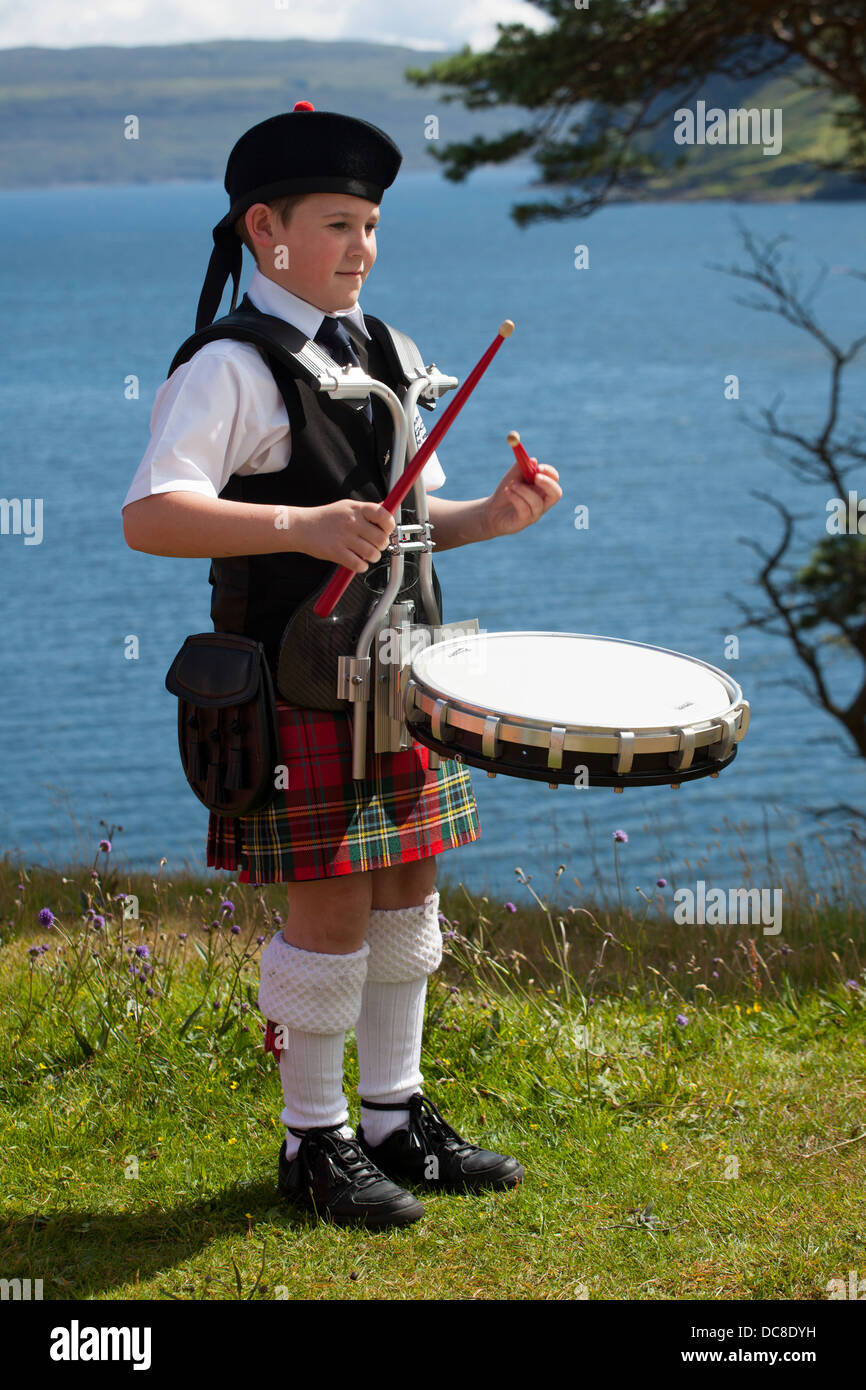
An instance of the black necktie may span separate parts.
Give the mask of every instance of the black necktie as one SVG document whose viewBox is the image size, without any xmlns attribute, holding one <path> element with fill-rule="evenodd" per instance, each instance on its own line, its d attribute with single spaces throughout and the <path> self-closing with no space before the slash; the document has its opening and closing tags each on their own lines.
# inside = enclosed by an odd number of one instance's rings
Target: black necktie
<svg viewBox="0 0 866 1390">
<path fill-rule="evenodd" d="M 315 341 L 321 344 L 336 363 L 341 366 L 362 366 L 347 331 L 338 318 L 325 316 L 315 336 Z M 363 412 L 372 424 L 372 408 L 371 401 L 369 397 L 362 401 L 348 401 L 345 403 Z"/>
</svg>

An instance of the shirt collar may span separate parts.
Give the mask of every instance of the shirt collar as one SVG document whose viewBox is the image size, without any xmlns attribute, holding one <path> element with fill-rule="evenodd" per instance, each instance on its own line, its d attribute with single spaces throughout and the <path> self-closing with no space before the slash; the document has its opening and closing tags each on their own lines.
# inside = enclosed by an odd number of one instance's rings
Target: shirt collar
<svg viewBox="0 0 866 1390">
<path fill-rule="evenodd" d="M 305 334 L 310 339 L 314 338 L 326 316 L 322 310 L 289 291 L 266 276 L 257 267 L 253 273 L 246 294 L 257 309 L 285 320 Z M 333 317 L 346 318 L 357 327 L 365 338 L 372 338 L 366 327 L 361 307 L 357 302 L 351 309 L 337 312 Z"/>
</svg>

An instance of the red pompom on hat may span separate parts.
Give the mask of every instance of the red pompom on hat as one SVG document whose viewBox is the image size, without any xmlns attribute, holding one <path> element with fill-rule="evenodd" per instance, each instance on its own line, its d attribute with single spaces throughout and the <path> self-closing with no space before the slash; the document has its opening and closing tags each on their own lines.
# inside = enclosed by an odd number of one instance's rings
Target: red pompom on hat
<svg viewBox="0 0 866 1390">
<path fill-rule="evenodd" d="M 296 111 L 311 111 L 315 110 L 313 104 L 307 101 L 303 100 L 295 103 L 293 110 Z"/>
</svg>

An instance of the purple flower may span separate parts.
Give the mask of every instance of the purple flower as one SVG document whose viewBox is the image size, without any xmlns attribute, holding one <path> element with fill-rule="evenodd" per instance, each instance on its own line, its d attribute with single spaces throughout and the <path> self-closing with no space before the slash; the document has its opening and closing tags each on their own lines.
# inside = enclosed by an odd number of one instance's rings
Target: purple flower
<svg viewBox="0 0 866 1390">
<path fill-rule="evenodd" d="M 256 937 L 256 945 L 260 945 L 264 944 L 265 938 L 262 934 Z"/>
<path fill-rule="evenodd" d="M 149 986 L 146 991 L 146 995 L 151 998 L 155 997 L 155 991 Z"/>
<path fill-rule="evenodd" d="M 150 954 L 148 945 L 142 944 L 135 948 L 135 955 L 141 958 L 147 958 Z"/>
<path fill-rule="evenodd" d="M 786 955 L 790 953 L 792 948 L 783 943 L 780 949 L 781 954 Z"/>
<path fill-rule="evenodd" d="M 685 1015 L 680 1013 L 676 1015 L 676 1020 L 677 1024 L 684 1027 L 688 1025 L 689 1020 Z"/>
<path fill-rule="evenodd" d="M 92 924 L 93 928 L 98 931 L 103 929 L 105 926 L 105 921 L 104 916 L 94 913 Z"/>
<path fill-rule="evenodd" d="M 440 924 L 447 919 L 445 914 L 440 910 L 438 913 L 438 920 Z"/>
<path fill-rule="evenodd" d="M 25 885 L 19 883 L 17 886 L 17 891 L 25 891 Z"/>
<path fill-rule="evenodd" d="M 628 842 L 628 835 L 623 829 L 616 829 L 613 833 L 613 838 L 615 842 L 626 843 Z"/>
<path fill-rule="evenodd" d="M 513 913 L 517 911 L 515 904 L 509 901 L 504 904 L 506 909 Z"/>
<path fill-rule="evenodd" d="M 447 931 L 443 932 L 443 937 L 446 939 L 453 939 L 457 935 L 452 929 Z"/>
<path fill-rule="evenodd" d="M 853 979 L 846 980 L 846 987 L 851 990 L 858 991 L 860 990 L 860 986 L 857 981 Z"/>
<path fill-rule="evenodd" d="M 717 971 L 713 971 L 712 973 L 711 971 L 712 977 L 713 978 L 719 979 L 719 972 Z"/>
<path fill-rule="evenodd" d="M 111 843 L 108 839 L 102 839 L 99 843 L 99 850 L 110 854 L 112 848 Z"/>
<path fill-rule="evenodd" d="M 235 910 L 234 904 L 229 900 L 223 900 L 220 905 L 220 910 L 224 913 L 232 914 Z"/>
<path fill-rule="evenodd" d="M 241 928 L 237 925 L 232 925 L 231 930 L 231 934 L 240 934 Z"/>
<path fill-rule="evenodd" d="M 34 957 L 40 955 L 40 948 L 37 946 L 33 946 L 28 949 L 28 955 Z"/>
<path fill-rule="evenodd" d="M 48 907 L 41 909 L 38 915 L 38 920 L 41 926 L 49 927 L 53 925 L 55 920 L 54 914 Z"/>
<path fill-rule="evenodd" d="M 657 880 L 657 886 L 660 888 L 664 888 L 668 886 L 668 882 L 666 878 L 662 877 Z"/>
<path fill-rule="evenodd" d="M 178 939 L 181 941 L 185 941 L 187 938 L 187 933 L 183 932 L 178 934 Z"/>
</svg>

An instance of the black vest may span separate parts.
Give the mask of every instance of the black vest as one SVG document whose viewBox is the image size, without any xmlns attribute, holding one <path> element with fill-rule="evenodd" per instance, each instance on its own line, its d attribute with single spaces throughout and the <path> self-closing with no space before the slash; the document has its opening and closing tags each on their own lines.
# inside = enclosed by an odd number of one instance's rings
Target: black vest
<svg viewBox="0 0 866 1390">
<path fill-rule="evenodd" d="M 264 354 L 284 401 L 290 425 L 290 460 L 280 471 L 248 476 L 232 474 L 219 496 L 235 501 L 301 507 L 324 506 L 345 497 L 380 502 L 387 496 L 393 426 L 386 402 L 372 396 L 373 423 L 348 401 L 336 401 L 316 390 L 274 353 Z M 276 552 L 268 554 L 213 558 L 208 579 L 213 587 L 211 613 L 215 631 L 239 633 L 262 642 L 272 672 L 276 675 L 280 639 L 291 614 L 334 573 L 335 564 L 300 552 Z M 404 386 L 376 338 L 384 325 L 365 316 L 370 331 L 377 335 L 368 340 L 346 324 L 364 371 L 397 390 Z M 418 580 L 417 551 L 404 554 L 404 581 L 396 600 L 415 599 L 414 621 L 441 622 L 441 590 L 434 568 L 433 585 L 440 615 L 425 616 Z M 372 599 L 386 587 L 391 561 L 387 554 L 351 582 L 366 585 Z M 220 320 L 186 341 L 174 358 L 169 374 L 205 342 L 221 336 Z M 412 491 L 401 505 L 401 523 L 417 521 Z M 257 316 L 265 327 L 269 316 L 260 313 L 245 294 L 237 310 Z"/>
</svg>

